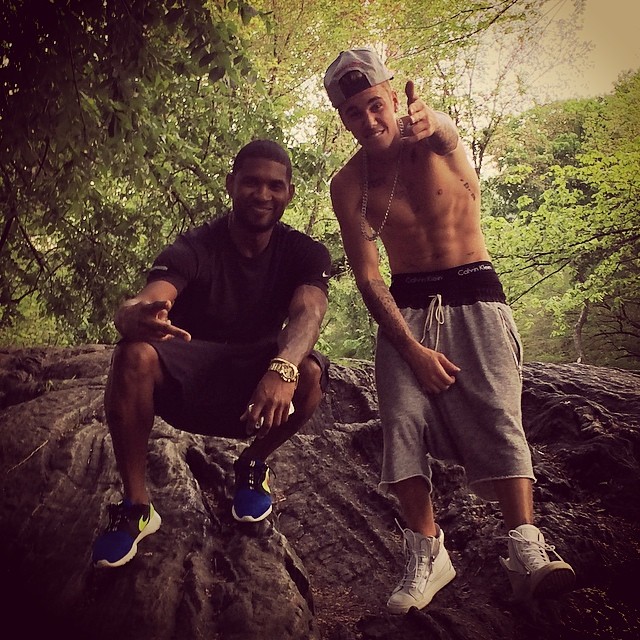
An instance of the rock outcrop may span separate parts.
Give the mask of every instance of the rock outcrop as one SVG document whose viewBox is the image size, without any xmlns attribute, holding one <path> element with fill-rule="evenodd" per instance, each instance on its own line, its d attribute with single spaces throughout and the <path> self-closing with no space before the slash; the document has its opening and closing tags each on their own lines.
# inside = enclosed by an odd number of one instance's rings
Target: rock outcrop
<svg viewBox="0 0 640 640">
<path fill-rule="evenodd" d="M 640 598 L 636 584 L 640 569 L 640 377 L 631 372 L 580 365 L 526 364 L 523 414 L 538 480 L 535 489 L 539 525 L 578 574 L 576 590 L 555 601 L 516 603 L 497 558 L 507 548 L 498 508 L 467 493 L 461 468 L 439 463 L 435 469 L 435 505 L 458 576 L 425 610 L 394 617 L 385 611 L 385 601 L 403 569 L 397 502 L 377 490 L 382 445 L 371 364 L 333 365 L 329 391 L 311 422 L 273 456 L 275 505 L 273 516 L 260 525 L 240 525 L 231 519 L 232 462 L 246 444 L 232 440 L 207 438 L 179 432 L 157 419 L 150 442 L 148 482 L 163 521 L 160 531 L 143 542 L 135 559 L 117 570 L 94 570 L 90 565 L 90 546 L 105 517 L 107 504 L 120 498 L 120 487 L 101 401 L 112 347 L 90 346 L 84 348 L 0 350 L 0 571 L 4 593 L 1 603 L 3 637 L 28 639 L 59 635 L 69 639 L 168 640 L 383 640 L 437 638 L 444 640 L 623 639 L 640 637 Z"/>
</svg>

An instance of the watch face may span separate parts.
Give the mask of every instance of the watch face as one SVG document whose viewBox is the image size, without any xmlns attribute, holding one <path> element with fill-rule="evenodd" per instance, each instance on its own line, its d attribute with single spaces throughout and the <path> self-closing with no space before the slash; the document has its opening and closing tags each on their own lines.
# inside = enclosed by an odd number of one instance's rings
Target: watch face
<svg viewBox="0 0 640 640">
<path fill-rule="evenodd" d="M 279 369 L 279 373 L 281 373 L 286 380 L 290 382 L 294 380 L 295 379 L 295 375 L 291 369 L 291 368 L 286 366 L 284 363 L 280 363 Z"/>
</svg>

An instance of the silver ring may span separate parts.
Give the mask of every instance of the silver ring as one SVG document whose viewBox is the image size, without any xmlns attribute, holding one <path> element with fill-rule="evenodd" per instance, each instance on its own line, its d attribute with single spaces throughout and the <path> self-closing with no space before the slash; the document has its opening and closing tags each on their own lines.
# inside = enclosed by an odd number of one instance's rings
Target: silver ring
<svg viewBox="0 0 640 640">
<path fill-rule="evenodd" d="M 258 422 L 254 423 L 253 428 L 255 431 L 259 430 L 262 426 L 264 422 L 264 417 L 260 415 Z M 251 411 L 254 405 L 253 406 L 253 403 L 248 405 L 248 411 Z"/>
</svg>

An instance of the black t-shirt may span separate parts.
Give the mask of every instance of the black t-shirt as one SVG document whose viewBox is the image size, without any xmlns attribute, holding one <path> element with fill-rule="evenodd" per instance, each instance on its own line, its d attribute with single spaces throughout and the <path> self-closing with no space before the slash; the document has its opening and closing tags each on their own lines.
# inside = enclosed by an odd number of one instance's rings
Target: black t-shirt
<svg viewBox="0 0 640 640">
<path fill-rule="evenodd" d="M 327 294 L 331 262 L 329 252 L 323 244 L 281 222 L 276 224 L 267 247 L 258 257 L 248 258 L 238 252 L 230 235 L 227 214 L 182 234 L 157 257 L 147 277 L 147 283 L 158 280 L 168 281 L 176 287 L 178 296 L 169 316 L 173 324 L 190 332 L 193 338 L 226 343 L 249 343 L 275 338 L 283 326 L 294 291 L 299 285 L 314 285 Z"/>
</svg>

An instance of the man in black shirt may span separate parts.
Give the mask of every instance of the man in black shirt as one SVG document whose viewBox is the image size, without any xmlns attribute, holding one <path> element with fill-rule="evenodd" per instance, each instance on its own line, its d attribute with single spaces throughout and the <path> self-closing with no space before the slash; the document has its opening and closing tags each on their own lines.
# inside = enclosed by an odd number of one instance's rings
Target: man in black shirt
<svg viewBox="0 0 640 640">
<path fill-rule="evenodd" d="M 148 441 L 155 414 L 176 428 L 200 434 L 238 438 L 255 437 L 235 463 L 236 486 L 232 514 L 237 520 L 256 522 L 268 516 L 272 509 L 266 458 L 305 424 L 319 405 L 327 380 L 328 359 L 313 350 L 326 309 L 330 256 L 325 246 L 279 221 L 294 194 L 289 156 L 283 148 L 271 141 L 257 140 L 240 149 L 225 184 L 232 201 L 232 211 L 180 236 L 157 257 L 149 273 L 146 286 L 135 297 L 122 303 L 114 319 L 122 338 L 115 350 L 105 396 L 106 413 L 124 491 L 123 501 L 110 507 L 110 524 L 94 543 L 93 562 L 98 567 L 122 566 L 136 554 L 138 541 L 158 529 L 162 520 L 150 501 L 146 486 L 146 461 Z"/>
</svg>

